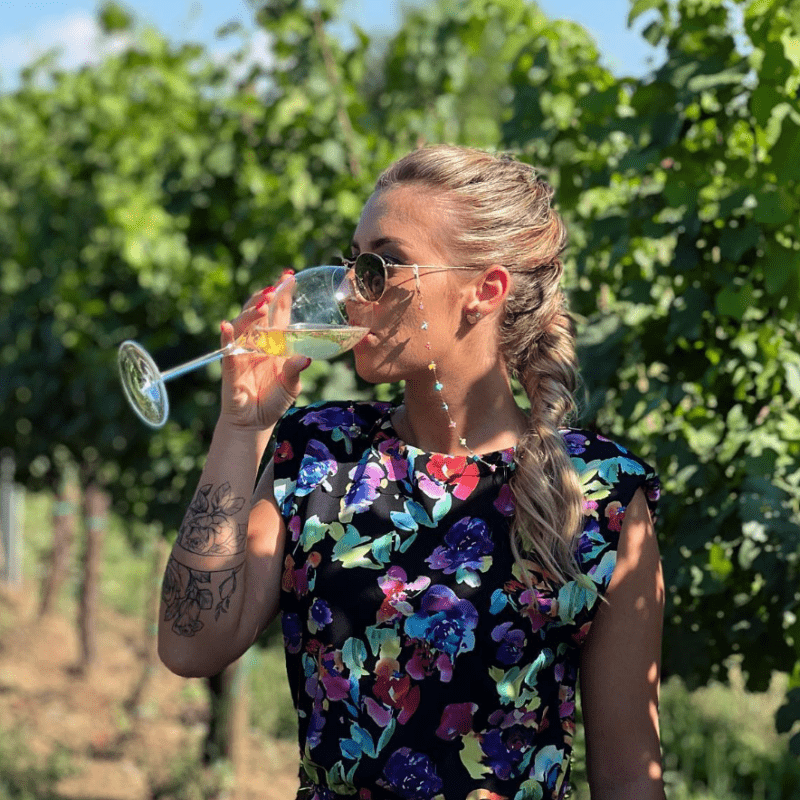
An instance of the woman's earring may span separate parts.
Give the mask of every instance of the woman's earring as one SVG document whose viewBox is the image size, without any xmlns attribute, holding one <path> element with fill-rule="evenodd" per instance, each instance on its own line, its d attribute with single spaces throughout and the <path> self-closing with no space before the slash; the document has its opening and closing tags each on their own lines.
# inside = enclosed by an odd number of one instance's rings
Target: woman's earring
<svg viewBox="0 0 800 800">
<path fill-rule="evenodd" d="M 481 312 L 475 310 L 469 311 L 469 309 L 466 313 L 466 317 L 467 321 L 470 325 L 475 325 L 482 316 Z"/>
</svg>

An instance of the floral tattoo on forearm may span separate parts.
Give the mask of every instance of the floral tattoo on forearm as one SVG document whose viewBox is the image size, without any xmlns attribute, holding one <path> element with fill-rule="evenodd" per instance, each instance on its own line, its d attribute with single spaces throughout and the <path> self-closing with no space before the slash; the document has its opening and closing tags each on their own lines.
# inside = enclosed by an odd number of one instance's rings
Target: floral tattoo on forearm
<svg viewBox="0 0 800 800">
<path fill-rule="evenodd" d="M 227 612 L 238 585 L 238 576 L 243 564 L 218 570 L 190 568 L 171 555 L 167 565 L 162 588 L 165 621 L 172 621 L 172 631 L 181 636 L 194 636 L 204 625 L 200 618 L 202 612 L 214 609 L 214 619 Z M 207 484 L 200 487 L 187 511 L 179 531 L 176 544 L 185 551 L 200 556 L 229 556 L 245 553 L 247 526 L 234 518 L 243 507 L 246 500 L 234 496 L 229 483 L 225 482 L 212 493 L 213 485 Z M 218 599 L 215 603 L 213 586 L 219 578 Z"/>
<path fill-rule="evenodd" d="M 214 620 L 229 610 L 231 599 L 237 588 L 237 576 L 241 569 L 241 564 L 238 568 L 221 571 L 228 576 L 221 581 L 218 591 L 219 599 L 215 606 L 212 588 L 212 578 L 213 572 L 191 569 L 178 562 L 174 557 L 170 557 L 166 569 L 162 590 L 162 597 L 165 609 L 164 621 L 173 621 L 172 631 L 181 636 L 193 636 L 204 627 L 199 613 L 214 608 Z"/>
<path fill-rule="evenodd" d="M 229 555 L 244 552 L 246 542 L 246 524 L 237 523 L 234 517 L 244 507 L 245 501 L 243 497 L 234 497 L 229 483 L 225 482 L 212 494 L 212 484 L 207 484 L 199 488 L 184 518 L 178 536 L 177 543 L 186 550 L 201 555 Z"/>
</svg>

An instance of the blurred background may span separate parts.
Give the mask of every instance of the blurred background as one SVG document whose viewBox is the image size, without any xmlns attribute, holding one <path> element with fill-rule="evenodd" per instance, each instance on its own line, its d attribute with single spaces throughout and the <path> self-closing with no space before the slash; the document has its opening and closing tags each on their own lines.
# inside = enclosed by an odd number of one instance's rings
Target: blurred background
<svg viewBox="0 0 800 800">
<path fill-rule="evenodd" d="M 172 413 L 165 429 L 146 430 L 125 404 L 116 373 L 116 347 L 134 337 L 166 368 L 214 347 L 219 326 L 251 292 L 274 281 L 284 269 L 329 262 L 344 251 L 377 174 L 394 159 L 420 144 L 445 141 L 513 152 L 548 176 L 571 232 L 566 271 L 583 367 L 579 424 L 608 433 L 657 466 L 665 488 L 658 527 L 667 587 L 661 729 L 669 800 L 789 799 L 800 795 L 800 190 L 800 0 L 608 0 L 604 3 L 507 0 L 421 0 L 409 3 L 302 0 L 172 3 L 0 2 L 0 529 L 0 799 L 292 798 L 296 780 L 294 729 L 278 631 L 272 629 L 237 665 L 208 681 L 183 680 L 167 673 L 154 656 L 155 609 L 165 556 L 193 492 L 216 417 L 218 365 L 171 383 Z M 336 397 L 397 397 L 402 387 L 362 385 L 347 357 L 309 367 L 301 403 Z M 587 799 L 580 736 L 576 743 L 574 798 Z"/>
</svg>

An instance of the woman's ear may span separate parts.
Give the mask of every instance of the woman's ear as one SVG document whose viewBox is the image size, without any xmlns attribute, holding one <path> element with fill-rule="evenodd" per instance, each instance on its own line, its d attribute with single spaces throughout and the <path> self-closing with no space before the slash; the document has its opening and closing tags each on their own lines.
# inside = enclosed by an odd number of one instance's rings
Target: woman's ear
<svg viewBox="0 0 800 800">
<path fill-rule="evenodd" d="M 492 266 L 482 274 L 479 280 L 475 282 L 473 298 L 469 305 L 480 311 L 483 316 L 487 316 L 503 304 L 511 289 L 512 278 L 507 268 L 501 265 L 497 264 Z"/>
</svg>

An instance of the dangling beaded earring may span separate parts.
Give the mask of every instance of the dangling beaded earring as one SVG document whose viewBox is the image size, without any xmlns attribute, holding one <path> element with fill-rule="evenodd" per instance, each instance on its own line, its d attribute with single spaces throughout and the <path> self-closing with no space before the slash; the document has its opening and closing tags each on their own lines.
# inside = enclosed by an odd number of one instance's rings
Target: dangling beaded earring
<svg viewBox="0 0 800 800">
<path fill-rule="evenodd" d="M 442 400 L 441 406 L 448 418 L 450 428 L 455 430 L 457 426 L 450 413 L 448 405 L 444 398 L 443 392 L 444 386 L 438 378 L 436 361 L 431 360 L 427 368 L 433 373 L 435 391 L 439 393 Z M 497 468 L 496 464 L 489 463 L 471 449 L 468 445 L 464 437 L 460 437 L 458 441 L 461 446 L 468 451 L 470 460 L 474 462 L 479 462 L 488 467 L 491 472 L 495 472 Z M 418 298 L 418 307 L 420 311 L 424 311 L 424 306 L 422 301 L 421 286 L 418 266 L 414 264 L 414 271 L 415 281 Z M 428 321 L 423 319 L 420 328 L 427 331 L 429 327 Z M 475 322 L 481 317 L 480 312 L 474 312 Z M 428 351 L 432 350 L 429 340 L 425 346 Z"/>
</svg>

